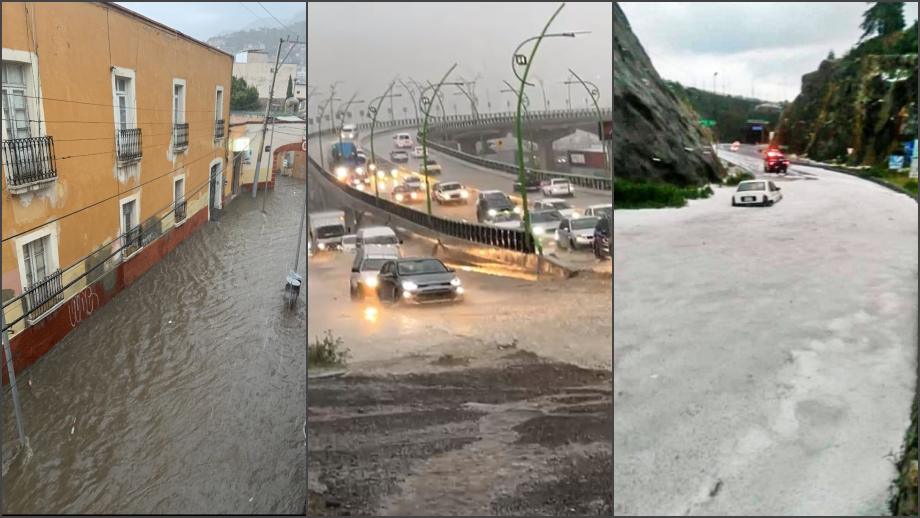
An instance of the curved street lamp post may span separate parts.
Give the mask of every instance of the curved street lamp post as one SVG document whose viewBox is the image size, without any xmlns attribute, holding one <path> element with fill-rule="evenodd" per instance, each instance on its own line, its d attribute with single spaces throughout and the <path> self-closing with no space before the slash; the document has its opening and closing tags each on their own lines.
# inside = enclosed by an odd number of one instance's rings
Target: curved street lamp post
<svg viewBox="0 0 920 518">
<path fill-rule="evenodd" d="M 524 96 L 524 90 L 527 85 L 533 86 L 527 80 L 536 52 L 544 37 L 573 37 L 577 34 L 586 33 L 587 31 L 568 32 L 548 34 L 546 32 L 553 21 L 566 4 L 562 3 L 547 22 L 539 36 L 529 38 L 521 42 L 515 50 L 511 57 L 512 70 L 520 82 L 515 121 L 518 152 L 518 170 L 526 235 L 532 238 L 542 256 L 542 246 L 534 237 L 532 231 L 526 193 L 525 169 L 523 157 L 523 146 L 522 123 L 521 119 Z M 529 56 L 519 53 L 520 49 L 527 43 L 536 39 Z M 524 66 L 523 75 L 519 75 L 515 65 Z"/>
<path fill-rule="evenodd" d="M 376 203 L 379 205 L 379 179 L 377 172 L 376 160 L 374 142 L 374 135 L 377 116 L 380 107 L 384 99 L 388 97 L 392 100 L 392 97 L 401 97 L 401 94 L 390 94 L 397 80 L 392 81 L 383 95 L 370 100 L 369 104 L 368 111 L 372 118 L 371 125 L 371 162 L 368 166 L 368 170 L 372 175 L 375 188 Z M 376 105 L 373 104 L 376 100 Z"/>
<path fill-rule="evenodd" d="M 602 125 L 604 121 L 603 116 L 598 104 L 600 93 L 597 85 L 592 82 L 583 80 L 572 70 L 572 69 L 568 69 L 572 76 L 576 78 L 580 84 L 584 87 L 590 96 L 598 116 L 598 123 Z M 602 138 L 601 143 L 604 149 L 605 167 L 605 171 L 609 173 L 610 162 L 606 143 Z M 574 82 L 568 81 L 566 83 L 572 83 Z"/>
<path fill-rule="evenodd" d="M 420 92 L 420 102 L 424 115 L 422 131 L 422 168 L 424 172 L 426 188 L 426 195 L 427 213 L 429 221 L 429 226 L 431 223 L 431 209 L 430 188 L 428 166 L 427 153 L 428 124 L 430 109 L 432 104 L 431 100 L 425 95 L 427 91 L 433 89 L 433 96 L 437 98 L 441 88 L 452 71 L 458 66 L 455 62 L 444 75 L 437 85 L 432 85 L 429 81 L 429 86 L 424 89 Z"/>
</svg>

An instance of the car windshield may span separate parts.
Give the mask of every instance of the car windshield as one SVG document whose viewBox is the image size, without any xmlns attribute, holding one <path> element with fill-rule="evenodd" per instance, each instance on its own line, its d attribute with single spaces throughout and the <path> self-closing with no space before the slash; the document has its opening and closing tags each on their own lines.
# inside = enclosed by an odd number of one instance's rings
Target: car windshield
<svg viewBox="0 0 920 518">
<path fill-rule="evenodd" d="M 345 234 L 345 230 L 344 225 L 338 224 L 332 225 L 322 226 L 316 229 L 317 238 L 326 238 L 343 236 Z"/>
<path fill-rule="evenodd" d="M 373 259 L 367 259 L 362 263 L 361 267 L 361 271 L 379 271 L 380 269 L 389 259 L 381 258 L 375 258 Z"/>
<path fill-rule="evenodd" d="M 765 182 L 751 182 L 749 183 L 743 183 L 739 185 L 737 192 L 750 191 L 761 191 L 765 190 Z"/>
<path fill-rule="evenodd" d="M 444 190 L 457 190 L 462 189 L 462 186 L 458 183 L 443 183 L 445 184 L 441 184 L 441 189 Z"/>
<path fill-rule="evenodd" d="M 447 271 L 446 267 L 439 260 L 431 259 L 424 259 L 422 260 L 403 261 L 398 263 L 398 274 L 407 276 L 440 273 L 446 273 Z"/>
<path fill-rule="evenodd" d="M 595 217 L 589 217 L 583 218 L 575 219 L 571 221 L 571 225 L 572 229 L 578 230 L 587 229 L 593 229 L 595 226 L 599 218 Z"/>
<path fill-rule="evenodd" d="M 367 237 L 363 239 L 364 244 L 392 245 L 398 245 L 399 243 L 398 239 L 394 236 L 390 235 L 381 235 L 379 236 L 375 236 Z"/>
<path fill-rule="evenodd" d="M 560 220 L 558 213 L 554 211 L 548 211 L 546 212 L 531 212 L 530 214 L 532 223 L 540 223 L 551 222 Z"/>
<path fill-rule="evenodd" d="M 483 198 L 490 204 L 495 205 L 506 205 L 510 204 L 508 198 L 501 194 L 492 194 L 491 195 L 487 195 Z"/>
</svg>

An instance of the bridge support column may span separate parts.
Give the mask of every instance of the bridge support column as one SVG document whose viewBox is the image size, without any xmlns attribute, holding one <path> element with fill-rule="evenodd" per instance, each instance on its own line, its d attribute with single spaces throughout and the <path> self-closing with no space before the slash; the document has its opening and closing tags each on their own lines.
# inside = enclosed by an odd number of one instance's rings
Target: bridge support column
<svg viewBox="0 0 920 518">
<path fill-rule="evenodd" d="M 465 153 L 473 155 L 478 155 L 477 148 L 477 143 L 481 139 L 459 139 L 458 141 L 460 145 L 460 150 Z"/>
</svg>

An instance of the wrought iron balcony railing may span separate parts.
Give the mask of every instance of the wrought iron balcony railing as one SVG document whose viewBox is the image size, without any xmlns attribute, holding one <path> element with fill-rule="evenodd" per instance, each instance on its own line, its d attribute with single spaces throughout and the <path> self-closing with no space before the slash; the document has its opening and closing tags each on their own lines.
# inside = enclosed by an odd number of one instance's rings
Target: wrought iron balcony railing
<svg viewBox="0 0 920 518">
<path fill-rule="evenodd" d="M 224 137 L 225 127 L 225 119 L 220 119 L 215 121 L 214 141 L 218 141 Z"/>
<path fill-rule="evenodd" d="M 127 257 L 133 254 L 143 246 L 142 237 L 141 226 L 138 225 L 125 232 L 122 237 L 123 241 L 123 257 Z"/>
<path fill-rule="evenodd" d="M 181 222 L 185 220 L 186 216 L 186 200 L 175 201 L 174 214 L 174 218 L 176 223 Z"/>
<path fill-rule="evenodd" d="M 62 273 L 60 268 L 43 279 L 30 286 L 24 291 L 22 299 L 23 306 L 23 310 L 30 322 L 34 321 L 52 309 L 54 306 L 63 301 Z"/>
<path fill-rule="evenodd" d="M 130 128 L 128 129 L 120 129 L 116 130 L 116 140 L 117 158 L 119 162 L 124 163 L 139 161 L 142 157 L 142 132 L 140 128 Z"/>
<path fill-rule="evenodd" d="M 57 177 L 56 164 L 54 153 L 53 140 L 51 136 L 7 140 L 3 141 L 3 160 L 6 173 L 7 184 L 11 191 L 28 190 L 28 186 L 53 180 Z"/>
<path fill-rule="evenodd" d="M 189 142 L 189 123 L 180 123 L 178 124 L 174 124 L 173 133 L 173 145 L 175 150 L 187 149 Z"/>
</svg>

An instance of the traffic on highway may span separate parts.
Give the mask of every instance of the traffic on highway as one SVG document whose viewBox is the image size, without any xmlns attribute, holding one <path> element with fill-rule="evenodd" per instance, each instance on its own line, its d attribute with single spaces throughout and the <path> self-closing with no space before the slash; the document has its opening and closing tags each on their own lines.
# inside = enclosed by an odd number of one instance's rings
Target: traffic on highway
<svg viewBox="0 0 920 518">
<path fill-rule="evenodd" d="M 401 9 L 388 4 L 308 4 L 311 32 L 308 95 L 308 333 L 308 431 L 310 515 L 610 515 L 611 506 L 611 245 L 612 191 L 607 139 L 601 130 L 611 114 L 610 8 L 607 4 L 527 4 L 530 20 L 513 15 L 521 5 L 489 4 L 499 18 L 525 32 L 496 30 L 479 17 L 475 4 L 415 4 L 412 13 L 433 18 L 447 12 L 461 25 L 429 26 L 377 36 L 382 25 L 404 22 Z M 481 25 L 476 45 L 468 45 L 469 29 Z M 346 37 L 336 29 L 345 18 L 353 26 Z"/>
</svg>

